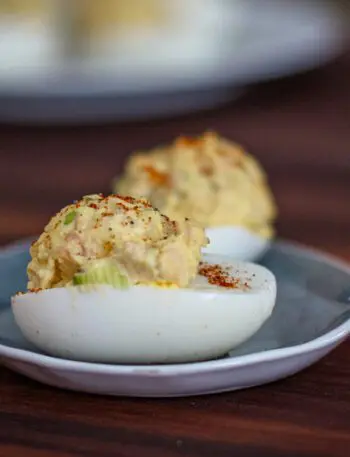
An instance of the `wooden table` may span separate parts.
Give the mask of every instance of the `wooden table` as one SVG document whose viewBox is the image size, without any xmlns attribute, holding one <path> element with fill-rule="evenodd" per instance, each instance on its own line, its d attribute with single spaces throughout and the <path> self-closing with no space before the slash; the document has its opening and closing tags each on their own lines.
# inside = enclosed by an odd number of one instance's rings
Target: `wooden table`
<svg viewBox="0 0 350 457">
<path fill-rule="evenodd" d="M 121 170 L 123 160 L 131 150 L 167 141 L 180 133 L 198 133 L 209 127 L 241 142 L 261 159 L 267 170 L 280 207 L 279 234 L 323 249 L 350 261 L 350 53 L 321 70 L 276 83 L 264 85 L 251 91 L 239 101 L 216 110 L 175 119 L 121 125 L 81 128 L 41 128 L 0 127 L 1 172 L 0 187 L 0 243 L 38 233 L 53 212 L 79 196 L 97 191 L 108 191 L 112 177 Z M 206 397 L 169 400 L 149 400 L 106 398 L 61 391 L 41 385 L 0 368 L 0 457 L 86 456 L 165 457 L 179 456 L 256 457 L 347 456 L 350 446 L 350 342 L 346 342 L 318 364 L 289 379 L 266 386 L 238 392 Z"/>
</svg>

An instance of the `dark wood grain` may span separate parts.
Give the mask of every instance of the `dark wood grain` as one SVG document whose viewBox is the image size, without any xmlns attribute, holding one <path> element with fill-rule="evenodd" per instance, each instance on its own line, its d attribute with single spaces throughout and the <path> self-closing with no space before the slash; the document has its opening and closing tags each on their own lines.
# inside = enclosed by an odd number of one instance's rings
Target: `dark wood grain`
<svg viewBox="0 0 350 457">
<path fill-rule="evenodd" d="M 123 160 L 131 150 L 164 142 L 181 133 L 196 133 L 211 128 L 246 145 L 262 161 L 268 172 L 280 209 L 278 227 L 279 235 L 309 244 L 350 260 L 350 54 L 317 71 L 275 83 L 266 84 L 249 91 L 241 100 L 218 109 L 180 118 L 140 123 L 68 128 L 37 128 L 0 126 L 1 175 L 0 180 L 0 244 L 38 233 L 54 211 L 81 195 L 97 191 L 108 191 L 112 177 L 121 171 Z M 350 446 L 350 345 L 347 341 L 325 359 L 302 373 L 281 382 L 244 391 L 207 397 L 171 400 L 143 400 L 99 397 L 57 390 L 28 380 L 0 367 L 0 456 L 16 457 L 77 456 L 170 457 L 175 456 L 242 457 L 347 456 Z"/>
</svg>

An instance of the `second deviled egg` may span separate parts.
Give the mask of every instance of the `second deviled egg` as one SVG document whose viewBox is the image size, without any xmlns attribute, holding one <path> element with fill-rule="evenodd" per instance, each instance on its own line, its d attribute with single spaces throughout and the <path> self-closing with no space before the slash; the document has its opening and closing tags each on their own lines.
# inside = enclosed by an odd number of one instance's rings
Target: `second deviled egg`
<svg viewBox="0 0 350 457">
<path fill-rule="evenodd" d="M 143 196 L 150 200 L 152 204 L 170 217 L 179 220 L 188 217 L 206 228 L 211 242 L 205 252 L 220 253 L 233 256 L 238 260 L 254 260 L 262 254 L 274 233 L 273 225 L 276 215 L 276 206 L 264 171 L 256 159 L 246 152 L 238 145 L 220 137 L 214 133 L 208 132 L 197 138 L 179 137 L 172 144 L 147 152 L 133 154 L 126 165 L 124 176 L 115 181 L 115 191 L 136 196 Z"/>
</svg>

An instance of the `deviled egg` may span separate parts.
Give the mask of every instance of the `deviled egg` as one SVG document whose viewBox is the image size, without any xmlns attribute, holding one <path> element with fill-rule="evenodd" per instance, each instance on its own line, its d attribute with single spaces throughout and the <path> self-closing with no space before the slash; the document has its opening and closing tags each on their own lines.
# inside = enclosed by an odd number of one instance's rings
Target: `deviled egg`
<svg viewBox="0 0 350 457">
<path fill-rule="evenodd" d="M 168 363 L 198 361 L 221 356 L 254 334 L 271 314 L 276 299 L 276 283 L 273 274 L 261 266 L 245 263 L 233 264 L 231 260 L 222 256 L 206 255 L 200 260 L 200 250 L 207 242 L 204 230 L 188 220 L 174 221 L 163 215 L 145 200 L 113 195 L 106 197 L 100 194 L 87 196 L 62 210 L 53 217 L 38 240 L 31 247 L 32 259 L 28 266 L 28 292 L 16 294 L 12 299 L 12 309 L 17 323 L 25 337 L 39 348 L 51 355 L 82 361 L 117 363 Z"/>
<path fill-rule="evenodd" d="M 211 132 L 207 132 L 198 138 L 180 137 L 171 144 L 148 152 L 140 152 L 131 156 L 126 166 L 124 175 L 115 181 L 114 186 L 116 191 L 139 197 L 143 196 L 164 213 L 176 220 L 188 217 L 205 227 L 211 243 L 203 252 L 212 253 L 220 253 L 233 256 L 236 260 L 254 260 L 260 256 L 267 247 L 274 233 L 273 224 L 276 214 L 276 206 L 264 172 L 258 161 L 236 144 L 228 141 Z"/>
</svg>

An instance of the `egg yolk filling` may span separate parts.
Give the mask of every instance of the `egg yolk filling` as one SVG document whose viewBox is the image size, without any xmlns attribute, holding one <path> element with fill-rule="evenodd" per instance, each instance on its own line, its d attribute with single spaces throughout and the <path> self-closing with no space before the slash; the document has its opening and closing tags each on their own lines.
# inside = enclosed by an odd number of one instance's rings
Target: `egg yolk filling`
<svg viewBox="0 0 350 457">
<path fill-rule="evenodd" d="M 120 289 L 135 285 L 151 285 L 157 287 L 187 287 L 197 274 L 201 250 L 208 242 L 203 228 L 187 219 L 175 221 L 162 214 L 146 200 L 116 195 L 105 196 L 100 193 L 86 196 L 63 209 L 50 220 L 39 239 L 33 243 L 30 252 L 32 258 L 27 269 L 29 290 L 46 289 L 69 286 L 82 286 L 90 284 L 109 284 Z"/>
</svg>

